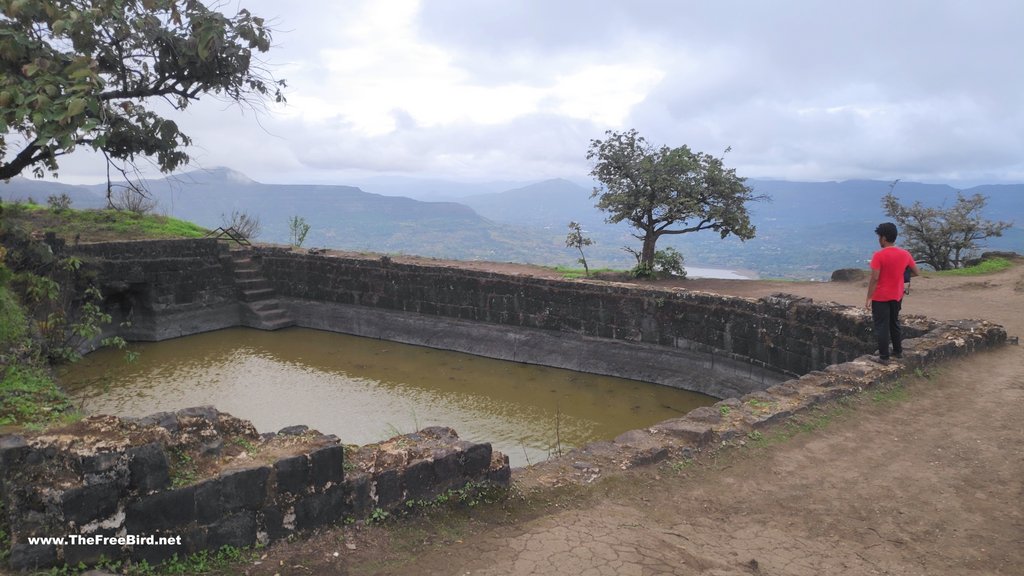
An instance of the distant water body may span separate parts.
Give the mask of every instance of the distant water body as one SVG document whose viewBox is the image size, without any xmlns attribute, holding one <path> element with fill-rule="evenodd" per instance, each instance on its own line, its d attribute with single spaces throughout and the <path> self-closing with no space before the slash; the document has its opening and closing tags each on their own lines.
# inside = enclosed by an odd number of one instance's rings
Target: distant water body
<svg viewBox="0 0 1024 576">
<path fill-rule="evenodd" d="M 743 280 L 754 280 L 758 278 L 755 272 L 741 272 L 732 270 L 711 268 L 702 268 L 685 266 L 687 277 L 692 278 L 726 279 Z"/>
</svg>

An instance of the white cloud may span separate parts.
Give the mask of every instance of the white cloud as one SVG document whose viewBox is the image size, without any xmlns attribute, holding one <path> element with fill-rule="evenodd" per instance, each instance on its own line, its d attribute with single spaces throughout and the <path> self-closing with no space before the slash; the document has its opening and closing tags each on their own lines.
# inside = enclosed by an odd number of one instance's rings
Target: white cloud
<svg viewBox="0 0 1024 576">
<path fill-rule="evenodd" d="M 448 178 L 585 176 L 587 143 L 607 129 L 636 128 L 652 142 L 689 146 L 715 154 L 732 145 L 728 162 L 749 177 L 836 179 L 862 177 L 945 178 L 1015 180 L 1024 172 L 1024 77 L 1015 73 L 1024 42 L 1016 28 L 1024 18 L 1024 4 L 1016 0 L 980 0 L 970 3 L 868 0 L 852 5 L 807 0 L 690 2 L 590 0 L 489 2 L 474 0 L 348 0 L 341 2 L 242 0 L 254 13 L 269 16 L 278 31 L 268 60 L 277 75 L 289 79 L 288 105 L 257 116 L 205 101 L 175 118 L 197 143 L 195 154 L 204 166 L 227 165 L 265 181 L 322 181 L 350 170 L 419 173 Z M 96 165 L 70 160 L 61 176 L 98 171 Z"/>
</svg>

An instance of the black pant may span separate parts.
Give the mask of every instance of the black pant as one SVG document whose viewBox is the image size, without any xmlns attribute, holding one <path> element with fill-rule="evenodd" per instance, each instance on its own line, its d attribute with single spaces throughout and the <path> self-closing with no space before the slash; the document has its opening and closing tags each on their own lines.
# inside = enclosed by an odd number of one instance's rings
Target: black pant
<svg viewBox="0 0 1024 576">
<path fill-rule="evenodd" d="M 879 357 L 885 359 L 889 358 L 890 339 L 893 353 L 898 356 L 902 354 L 902 331 L 899 322 L 899 313 L 901 309 L 901 300 L 891 301 L 872 301 L 872 314 L 874 326 L 874 331 L 878 345 Z"/>
</svg>

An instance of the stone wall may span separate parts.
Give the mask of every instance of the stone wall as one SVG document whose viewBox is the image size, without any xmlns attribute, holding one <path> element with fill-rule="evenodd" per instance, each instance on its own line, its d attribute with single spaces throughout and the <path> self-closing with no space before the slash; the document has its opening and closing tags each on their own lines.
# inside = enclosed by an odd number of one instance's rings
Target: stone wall
<svg viewBox="0 0 1024 576">
<path fill-rule="evenodd" d="M 388 310 L 502 326 L 508 328 L 542 330 L 564 336 L 594 338 L 706 353 L 768 368 L 796 376 L 866 354 L 874 348 L 871 325 L 866 316 L 849 307 L 781 294 L 757 300 L 675 289 L 644 289 L 629 285 L 586 280 L 564 281 L 498 274 L 461 268 L 396 263 L 388 259 L 349 258 L 300 254 L 282 249 L 257 250 L 265 276 L 280 295 L 299 301 Z M 933 327 L 932 323 L 920 320 L 908 323 L 908 338 L 920 335 Z"/>
<path fill-rule="evenodd" d="M 743 396 L 724 399 L 712 406 L 698 408 L 681 417 L 663 421 L 645 428 L 626 432 L 612 440 L 598 441 L 573 449 L 563 458 L 549 460 L 517 473 L 517 484 L 525 488 L 556 476 L 563 483 L 588 484 L 608 472 L 649 464 L 671 458 L 693 458 L 702 452 L 726 445 L 742 445 L 763 429 L 821 404 L 900 379 L 950 359 L 1002 346 L 1007 342 L 1007 334 L 1001 326 L 980 320 L 959 320 L 939 323 L 929 332 L 904 341 L 904 359 L 883 365 L 866 355 L 842 364 L 833 365 Z"/>
<path fill-rule="evenodd" d="M 94 563 L 102 559 L 130 558 L 154 563 L 203 550 L 264 544 L 300 531 L 338 522 L 345 518 L 365 519 L 375 510 L 404 509 L 404 502 L 428 500 L 448 490 L 474 483 L 508 484 L 510 477 L 507 457 L 492 451 L 490 445 L 461 441 L 452 429 L 436 427 L 364 447 L 344 446 L 337 439 L 297 426 L 260 436 L 250 423 L 204 406 L 135 420 L 97 415 L 66 428 L 31 436 L 0 436 L 0 494 L 4 503 L 2 526 L 10 537 L 10 566 L 17 570 L 46 568 L 63 564 Z M 172 546 L 130 542 L 131 537 L 181 537 Z M 28 537 L 66 537 L 64 544 L 29 544 Z M 90 544 L 70 538 L 94 538 Z M 124 539 L 101 542 L 98 537 Z"/>
<path fill-rule="evenodd" d="M 939 322 L 909 318 L 904 361 L 883 366 L 864 357 L 873 347 L 868 316 L 853 308 L 782 295 L 756 300 L 677 290 L 647 289 L 595 281 L 558 281 L 487 273 L 459 268 L 402 264 L 383 259 L 329 257 L 265 248 L 255 251 L 269 280 L 295 311 L 300 324 L 405 341 L 410 334 L 438 348 L 489 346 L 476 353 L 508 354 L 515 361 L 553 362 L 577 354 L 578 370 L 614 363 L 651 382 L 680 370 L 671 358 L 694 361 L 689 372 L 743 371 L 754 389 L 719 387 L 723 400 L 716 406 L 586 446 L 527 471 L 564 468 L 565 477 L 587 483 L 602 471 L 648 463 L 730 441 L 823 401 L 854 392 L 942 359 L 1004 344 L 1007 335 L 1001 327 L 980 321 Z M 272 541 L 300 530 L 365 516 L 476 481 L 509 482 L 508 460 L 487 445 L 462 442 L 451 429 L 433 428 L 373 445 L 346 449 L 336 439 L 297 427 L 259 436 L 250 424 L 206 407 L 134 420 L 101 415 L 41 436 L 0 436 L 0 491 L 4 504 L 2 522 L 11 539 L 10 563 L 16 570 L 93 561 L 101 555 L 159 561 L 173 554 Z M 214 240 L 115 243 L 74 247 L 74 253 L 96 268 L 109 310 L 133 322 L 120 333 L 128 339 L 160 339 L 240 324 L 229 256 Z M 120 544 L 106 546 L 28 545 L 28 536 L 72 536 L 182 536 L 182 543 L 173 547 Z M 781 383 L 775 370 L 802 376 Z"/>
<path fill-rule="evenodd" d="M 190 240 L 156 240 L 84 244 L 68 247 L 69 252 L 95 269 L 107 310 L 114 318 L 114 332 L 129 340 L 142 341 L 155 341 L 240 325 L 240 309 L 233 280 L 230 258 L 225 244 L 211 238 Z"/>
</svg>

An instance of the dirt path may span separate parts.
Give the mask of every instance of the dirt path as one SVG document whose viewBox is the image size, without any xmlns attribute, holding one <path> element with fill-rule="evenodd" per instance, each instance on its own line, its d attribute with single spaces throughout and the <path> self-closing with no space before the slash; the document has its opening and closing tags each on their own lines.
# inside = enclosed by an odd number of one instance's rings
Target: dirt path
<svg viewBox="0 0 1024 576">
<path fill-rule="evenodd" d="M 813 431 L 790 436 L 791 427 L 769 432 L 765 439 L 691 465 L 667 464 L 629 473 L 595 485 L 586 496 L 550 501 L 542 512 L 510 516 L 510 523 L 471 519 L 455 526 L 427 522 L 415 531 L 399 529 L 324 534 L 301 542 L 274 547 L 253 574 L 331 574 L 621 575 L 632 574 L 779 575 L 874 574 L 915 575 L 1024 575 L 1024 349 L 1011 346 L 943 365 L 928 378 L 912 378 L 889 394 L 865 394 L 804 424 Z M 1003 323 L 1012 337 L 1024 333 L 1024 265 L 999 274 L 972 278 L 916 279 L 904 312 L 944 319 L 983 318 Z M 863 303 L 865 284 L 764 282 L 701 280 L 687 282 L 687 288 L 756 297 L 783 291 L 853 305 Z"/>
</svg>

